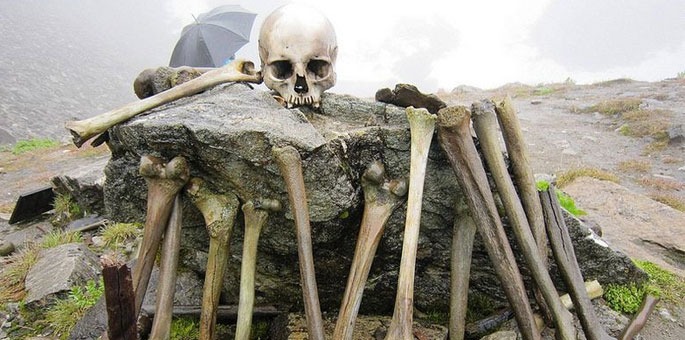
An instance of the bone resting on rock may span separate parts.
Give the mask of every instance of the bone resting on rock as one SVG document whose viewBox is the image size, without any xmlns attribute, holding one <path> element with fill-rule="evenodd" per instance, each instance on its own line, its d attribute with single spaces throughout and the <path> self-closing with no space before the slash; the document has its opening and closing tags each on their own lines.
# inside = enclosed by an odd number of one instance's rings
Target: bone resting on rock
<svg viewBox="0 0 685 340">
<path fill-rule="evenodd" d="M 135 310 L 138 315 L 146 292 L 154 262 L 163 233 L 167 226 L 176 195 L 188 180 L 190 171 L 186 160 L 182 157 L 176 157 L 166 164 L 160 159 L 152 156 L 142 156 L 140 163 L 139 172 L 145 178 L 148 187 L 147 208 L 143 238 L 141 242 L 138 258 L 133 274 L 133 284 L 135 295 Z"/>
<path fill-rule="evenodd" d="M 193 95 L 220 84 L 228 82 L 242 82 L 261 83 L 261 75 L 255 71 L 253 63 L 245 60 L 236 60 L 225 66 L 205 73 L 199 77 L 160 93 L 142 100 L 130 103 L 119 108 L 84 120 L 67 122 L 65 126 L 72 134 L 74 144 L 79 147 L 92 138 L 106 131 L 110 128 L 148 110 L 181 98 Z"/>
<path fill-rule="evenodd" d="M 425 109 L 417 109 L 410 107 L 406 109 L 411 134 L 411 149 L 410 172 L 406 219 L 398 281 L 397 292 L 392 320 L 387 332 L 386 339 L 392 340 L 399 339 L 412 340 L 414 336 L 412 331 L 413 321 L 414 277 L 423 197 L 423 191 L 428 155 L 434 131 L 436 116 Z"/>
<path fill-rule="evenodd" d="M 248 340 L 250 335 L 252 321 L 254 302 L 254 284 L 256 267 L 257 249 L 259 237 L 261 230 L 265 224 L 268 217 L 268 211 L 280 211 L 281 207 L 279 201 L 267 200 L 258 200 L 256 204 L 252 201 L 249 201 L 242 206 L 245 222 L 245 234 L 244 238 L 240 280 L 239 308 L 235 340 Z"/>
<path fill-rule="evenodd" d="M 554 185 L 550 183 L 548 189 L 539 193 L 542 204 L 542 210 L 544 214 L 547 232 L 552 251 L 563 280 L 568 288 L 569 294 L 574 304 L 575 310 L 585 334 L 586 338 L 590 340 L 602 340 L 613 339 L 603 329 L 594 311 L 594 308 L 584 286 L 582 274 L 578 265 L 573 245 L 562 215 L 561 210 L 556 194 L 556 189 Z"/>
<path fill-rule="evenodd" d="M 360 306 L 365 285 L 372 263 L 386 223 L 394 210 L 404 201 L 403 197 L 407 192 L 407 183 L 404 179 L 386 180 L 384 165 L 379 161 L 374 161 L 363 174 L 361 182 L 364 193 L 364 211 L 355 250 L 354 258 L 350 270 L 346 288 L 338 316 L 333 337 L 334 339 L 351 340 L 358 311 Z"/>
<path fill-rule="evenodd" d="M 488 184 L 487 177 L 472 139 L 469 127 L 470 119 L 470 112 L 464 107 L 448 107 L 439 111 L 438 116 L 438 134 L 440 143 L 450 162 L 461 188 L 466 196 L 467 203 L 495 270 L 511 306 L 514 311 L 517 323 L 524 339 L 541 339 L 537 328 L 520 273 L 516 264 L 513 253 L 508 242 L 491 192 Z"/>
<path fill-rule="evenodd" d="M 312 340 L 324 340 L 323 323 L 320 308 L 314 265 L 310 225 L 306 191 L 302 171 L 302 161 L 299 153 L 292 145 L 281 148 L 273 147 L 272 152 L 285 183 L 296 228 L 300 274 L 308 332 Z"/>
<path fill-rule="evenodd" d="M 170 335 L 175 288 L 176 287 L 178 263 L 180 250 L 181 231 L 182 223 L 182 204 L 180 195 L 177 193 L 174 203 L 173 208 L 164 237 L 162 248 L 159 280 L 158 284 L 156 300 L 156 310 L 160 311 L 153 320 L 152 329 L 150 335 L 150 339 L 169 339 Z"/>
<path fill-rule="evenodd" d="M 493 178 L 515 236 L 534 279 L 539 288 L 552 315 L 556 330 L 556 339 L 574 340 L 576 336 L 571 314 L 563 307 L 545 264 L 542 260 L 529 225 L 526 215 L 505 165 L 497 134 L 497 124 L 493 101 L 485 100 L 478 103 L 473 104 L 472 108 L 474 127 L 479 140 L 483 154 Z"/>
<path fill-rule="evenodd" d="M 208 259 L 203 290 L 202 309 L 200 320 L 200 340 L 216 339 L 216 313 L 219 302 L 220 295 L 229 254 L 230 238 L 239 206 L 239 202 L 236 196 L 230 193 L 224 195 L 215 193 L 210 189 L 205 181 L 199 178 L 192 178 L 187 186 L 186 192 L 193 203 L 203 215 L 210 239 Z"/>
</svg>

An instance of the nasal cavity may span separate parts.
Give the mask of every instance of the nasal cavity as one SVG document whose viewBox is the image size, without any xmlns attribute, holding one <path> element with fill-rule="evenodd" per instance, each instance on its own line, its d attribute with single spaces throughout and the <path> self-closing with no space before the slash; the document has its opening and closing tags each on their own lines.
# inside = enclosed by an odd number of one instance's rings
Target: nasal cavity
<svg viewBox="0 0 685 340">
<path fill-rule="evenodd" d="M 299 94 L 307 93 L 308 91 L 308 87 L 305 78 L 301 76 L 297 75 L 297 76 L 294 88 L 295 92 Z"/>
</svg>

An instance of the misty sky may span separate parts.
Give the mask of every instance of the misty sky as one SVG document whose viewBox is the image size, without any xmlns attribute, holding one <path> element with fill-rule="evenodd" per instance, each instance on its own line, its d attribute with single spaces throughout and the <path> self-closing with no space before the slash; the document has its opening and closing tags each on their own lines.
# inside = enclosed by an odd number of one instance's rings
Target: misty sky
<svg viewBox="0 0 685 340">
<path fill-rule="evenodd" d="M 338 85 L 331 91 L 371 97 L 377 89 L 403 82 L 415 84 L 424 92 L 448 91 L 461 84 L 493 89 L 511 81 L 535 84 L 546 82 L 562 82 L 569 77 L 579 83 L 587 83 L 623 77 L 651 81 L 674 77 L 685 69 L 685 1 L 667 0 L 588 0 L 456 1 L 452 3 L 435 0 L 411 1 L 314 0 L 305 2 L 312 3 L 327 15 L 336 29 L 339 44 Z M 28 3 L 36 4 L 42 9 L 22 14 L 40 22 L 19 29 L 30 29 L 47 36 L 54 45 L 38 46 L 33 41 L 5 39 L 4 44 L 16 50 L 41 48 L 44 62 L 52 62 L 64 72 L 91 63 L 100 67 L 121 70 L 119 76 L 129 84 L 143 68 L 166 65 L 183 26 L 192 22 L 192 17 L 222 4 L 237 3 L 258 14 L 252 33 L 252 41 L 236 54 L 259 64 L 256 41 L 261 23 L 268 13 L 286 2 L 282 0 L 241 1 L 193 0 L 100 1 L 96 0 L 0 0 L 0 18 L 11 18 L 13 8 Z M 73 55 L 71 62 L 57 59 L 54 55 Z M 29 19 L 14 20 L 16 25 Z"/>
</svg>

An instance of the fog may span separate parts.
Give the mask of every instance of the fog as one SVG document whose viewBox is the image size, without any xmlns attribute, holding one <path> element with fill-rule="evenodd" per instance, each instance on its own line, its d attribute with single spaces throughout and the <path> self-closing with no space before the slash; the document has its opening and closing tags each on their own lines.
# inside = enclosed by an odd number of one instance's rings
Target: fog
<svg viewBox="0 0 685 340">
<path fill-rule="evenodd" d="M 369 97 L 378 89 L 404 82 L 415 84 L 424 92 L 448 91 L 461 84 L 490 89 L 511 82 L 538 83 L 563 81 L 569 77 L 579 83 L 588 83 L 622 77 L 651 81 L 672 77 L 685 70 L 685 2 L 664 0 L 641 1 L 637 0 L 574 1 L 548 0 L 497 1 L 491 0 L 451 3 L 436 0 L 381 2 L 308 0 L 327 15 L 336 29 L 340 51 L 337 65 L 338 83 L 331 91 Z M 16 139 L 35 135 L 64 136 L 62 125 L 65 120 L 92 116 L 134 100 L 132 82 L 142 69 L 166 65 L 183 26 L 192 22 L 192 17 L 221 4 L 236 3 L 257 14 L 251 41 L 236 54 L 259 64 L 257 47 L 259 28 L 266 15 L 287 1 L 138 0 L 0 0 L 0 136 L 8 134 Z"/>
</svg>

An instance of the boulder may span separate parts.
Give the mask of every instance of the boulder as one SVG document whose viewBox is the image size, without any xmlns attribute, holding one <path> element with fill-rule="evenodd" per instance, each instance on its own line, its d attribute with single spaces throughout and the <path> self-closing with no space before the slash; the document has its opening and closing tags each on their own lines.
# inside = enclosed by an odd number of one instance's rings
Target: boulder
<svg viewBox="0 0 685 340">
<path fill-rule="evenodd" d="M 260 238 L 256 278 L 256 303 L 274 305 L 290 310 L 302 310 L 295 229 L 284 183 L 271 152 L 272 147 L 291 145 L 301 153 L 311 221 L 317 282 L 323 311 L 333 311 L 338 309 L 345 286 L 363 209 L 363 195 L 360 183 L 361 175 L 372 161 L 382 160 L 389 178 L 405 177 L 409 174 L 410 135 L 404 109 L 388 104 L 364 100 L 350 96 L 325 93 L 318 112 L 308 108 L 285 109 L 266 92 L 241 84 L 227 84 L 194 96 L 170 103 L 132 119 L 109 130 L 112 157 L 105 169 L 106 177 L 104 193 L 106 215 L 116 221 L 143 221 L 146 207 L 146 185 L 138 170 L 141 155 L 151 155 L 168 159 L 181 155 L 189 161 L 192 176 L 201 177 L 218 193 L 234 192 L 242 202 L 257 198 L 271 198 L 279 200 L 284 208 L 284 212 L 271 214 Z M 415 281 L 415 304 L 422 311 L 445 311 L 448 307 L 450 245 L 455 206 L 462 195 L 452 170 L 435 138 L 430 150 L 425 186 Z M 387 225 L 371 270 L 360 312 L 391 313 L 400 263 L 406 204 L 394 212 Z M 576 223 L 570 227 L 583 229 L 571 232 L 580 249 L 590 255 L 578 254 L 587 279 L 600 278 L 601 284 L 634 279 L 641 274 L 624 256 L 601 244 L 587 241 L 589 230 Z M 184 222 L 181 265 L 203 274 L 207 260 L 208 238 L 201 216 L 188 200 L 184 200 Z M 470 287 L 502 304 L 505 300 L 482 243 L 478 239 L 475 245 Z M 237 304 L 243 229 L 240 215 L 231 240 L 231 251 L 221 303 Z M 621 276 L 603 274 L 620 265 L 624 270 Z"/>
<path fill-rule="evenodd" d="M 41 251 L 37 262 L 31 268 L 26 276 L 25 285 L 27 293 L 25 301 L 30 304 L 31 303 L 45 301 L 50 297 L 69 290 L 74 286 L 83 284 L 89 280 L 97 279 L 100 272 L 99 257 L 83 244 L 77 243 L 70 243 Z"/>
</svg>

